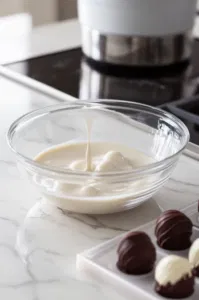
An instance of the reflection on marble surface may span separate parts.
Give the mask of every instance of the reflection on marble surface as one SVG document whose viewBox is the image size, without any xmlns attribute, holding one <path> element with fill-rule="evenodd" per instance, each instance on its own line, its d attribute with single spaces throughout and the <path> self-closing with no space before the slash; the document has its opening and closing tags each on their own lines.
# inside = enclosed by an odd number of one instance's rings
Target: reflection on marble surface
<svg viewBox="0 0 199 300">
<path fill-rule="evenodd" d="M 70 286 L 70 290 L 65 290 L 65 297 L 72 296 L 78 299 L 79 294 L 73 294 L 75 289 L 81 289 L 84 285 L 84 291 L 85 299 L 90 299 L 90 297 L 95 296 L 95 299 L 108 299 L 108 295 L 113 296 L 112 291 L 109 291 L 107 286 L 100 287 L 93 282 L 92 285 L 88 285 L 86 278 L 81 278 L 81 281 L 78 280 L 76 272 L 76 255 L 86 249 L 94 246 L 103 241 L 111 238 L 134 227 L 134 224 L 139 225 L 156 217 L 160 212 L 160 210 L 154 201 L 149 202 L 132 211 L 128 211 L 123 213 L 106 216 L 96 216 L 80 215 L 63 211 L 45 202 L 45 200 L 41 200 L 29 210 L 24 221 L 18 230 L 15 247 L 17 253 L 23 262 L 30 281 L 33 286 L 38 283 L 45 284 L 57 283 L 59 285 L 65 281 Z M 123 299 L 118 295 L 114 295 L 115 299 Z M 97 290 L 96 294 L 93 292 Z"/>
<path fill-rule="evenodd" d="M 98 243 L 113 237 L 134 227 L 142 224 L 155 218 L 160 212 L 158 205 L 153 201 L 148 202 L 137 208 L 133 211 L 127 211 L 119 214 L 93 216 L 89 215 L 81 215 L 61 210 L 48 203 L 43 199 L 42 199 L 31 208 L 18 232 L 16 243 L 16 247 L 20 255 L 24 261 L 30 260 L 28 258 L 37 252 L 44 252 L 65 257 L 67 266 L 65 273 L 69 268 L 69 273 L 75 274 L 75 255 Z M 134 217 L 132 219 L 132 212 Z"/>
</svg>

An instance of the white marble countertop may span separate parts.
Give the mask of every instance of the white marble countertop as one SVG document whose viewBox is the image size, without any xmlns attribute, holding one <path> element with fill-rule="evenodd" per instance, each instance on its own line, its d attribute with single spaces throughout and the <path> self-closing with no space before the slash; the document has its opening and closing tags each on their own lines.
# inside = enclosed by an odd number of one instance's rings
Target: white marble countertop
<svg viewBox="0 0 199 300">
<path fill-rule="evenodd" d="M 161 210 L 174 207 L 181 208 L 194 202 L 199 198 L 199 163 L 188 157 L 183 157 L 178 165 L 173 178 L 155 197 L 145 204 L 131 211 L 107 216 L 90 216 L 67 213 L 43 203 L 32 187 L 21 178 L 17 169 L 14 156 L 8 148 L 6 140 L 6 132 L 11 123 L 18 117 L 30 110 L 57 103 L 57 101 L 1 77 L 0 82 L 1 99 L 0 106 L 0 186 L 1 190 L 0 205 L 0 294 L 2 299 L 7 300 L 15 299 L 20 300 L 63 300 L 70 299 L 101 300 L 110 299 L 121 300 L 127 298 L 119 294 L 105 284 L 102 286 L 95 282 L 86 281 L 77 274 L 75 265 L 76 259 L 76 254 L 126 231 L 149 221 L 157 217 Z"/>
</svg>

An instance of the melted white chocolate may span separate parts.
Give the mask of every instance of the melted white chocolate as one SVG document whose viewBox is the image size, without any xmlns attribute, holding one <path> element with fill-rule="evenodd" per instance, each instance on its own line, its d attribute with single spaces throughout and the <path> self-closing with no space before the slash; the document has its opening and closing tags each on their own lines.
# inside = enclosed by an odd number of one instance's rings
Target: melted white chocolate
<svg viewBox="0 0 199 300">
<path fill-rule="evenodd" d="M 64 179 L 51 178 L 50 185 L 48 183 L 48 179 L 38 174 L 33 180 L 42 187 L 43 195 L 58 206 L 68 210 L 84 213 L 104 213 L 117 211 L 118 207 L 123 209 L 128 201 L 134 200 L 142 188 L 143 192 L 154 181 L 153 177 L 141 178 L 133 180 L 129 176 L 122 181 L 118 178 L 116 182 L 110 177 L 102 176 L 100 177 L 94 176 L 98 173 L 125 171 L 129 171 L 134 169 L 154 162 L 154 159 L 133 148 L 129 148 L 121 144 L 117 144 L 106 142 L 91 142 L 91 131 L 93 124 L 93 118 L 88 115 L 85 119 L 87 134 L 87 142 L 81 142 L 61 144 L 46 150 L 36 156 L 35 161 L 46 165 L 74 171 L 90 172 L 89 176 L 82 176 L 81 180 L 74 175 L 66 175 Z"/>
<path fill-rule="evenodd" d="M 86 156 L 86 166 L 85 171 L 91 171 L 92 169 L 92 162 L 91 145 L 91 132 L 93 120 L 92 118 L 87 118 L 86 123 L 87 135 L 87 139 Z"/>
<path fill-rule="evenodd" d="M 95 171 L 100 172 L 111 172 L 116 171 L 129 170 L 133 168 L 133 165 L 130 159 L 127 159 L 127 158 L 123 156 L 121 152 L 113 151 L 108 151 L 102 158 L 96 166 L 95 169 Z"/>
<path fill-rule="evenodd" d="M 92 159 L 88 158 L 87 154 L 85 159 L 85 153 L 87 153 L 87 143 L 85 142 L 80 142 L 78 143 L 62 144 L 48 149 L 42 152 L 35 157 L 35 161 L 51 166 L 63 168 L 72 170 L 81 171 L 85 171 L 89 164 L 89 170 L 93 172 L 111 172 L 116 171 L 129 170 L 152 163 L 154 160 L 137 150 L 132 148 L 129 148 L 120 144 L 116 144 L 105 142 L 94 142 L 90 144 L 90 148 L 89 153 L 93 152 L 92 153 Z M 88 160 L 90 161 L 88 164 Z"/>
<path fill-rule="evenodd" d="M 87 156 L 85 160 L 85 153 L 87 153 L 87 143 L 78 143 L 57 145 L 57 146 L 46 150 L 38 155 L 35 159 L 36 161 L 50 166 L 59 167 L 75 171 L 85 171 L 89 167 L 89 171 L 99 173 L 123 171 L 128 171 L 141 166 L 151 163 L 153 160 L 135 149 L 129 148 L 119 144 L 101 142 L 99 143 L 91 143 L 89 153 L 92 153 L 92 158 L 90 163 L 88 165 Z M 73 182 L 59 182 L 54 189 L 58 192 L 61 191 L 74 196 L 99 196 L 119 194 L 122 190 L 126 190 L 127 193 L 133 189 L 136 194 L 136 189 L 140 188 L 140 184 L 143 184 L 143 179 L 135 183 L 128 182 L 126 183 L 118 183 L 114 188 L 107 183 L 105 178 L 93 182 L 87 181 L 80 184 L 77 184 Z"/>
</svg>

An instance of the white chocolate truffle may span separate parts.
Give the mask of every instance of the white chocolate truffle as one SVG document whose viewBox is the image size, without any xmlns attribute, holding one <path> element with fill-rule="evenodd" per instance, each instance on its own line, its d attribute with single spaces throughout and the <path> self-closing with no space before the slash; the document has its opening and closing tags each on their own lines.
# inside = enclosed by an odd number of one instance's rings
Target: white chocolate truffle
<svg viewBox="0 0 199 300">
<path fill-rule="evenodd" d="M 199 267 L 199 238 L 195 240 L 191 247 L 189 251 L 189 261 L 193 267 Z"/>
<path fill-rule="evenodd" d="M 95 171 L 104 172 L 119 171 L 124 170 L 128 170 L 132 169 L 132 166 L 128 159 L 127 159 L 119 152 L 114 151 L 110 151 L 106 153 L 102 159 L 96 166 Z"/>
<path fill-rule="evenodd" d="M 186 276 L 192 277 L 192 269 L 191 265 L 188 260 L 188 259 L 184 258 L 174 255 L 170 255 L 165 257 L 158 263 L 158 264 L 155 271 L 155 279 L 158 284 L 162 286 L 166 286 L 169 283 L 173 285 L 175 284 Z"/>
</svg>

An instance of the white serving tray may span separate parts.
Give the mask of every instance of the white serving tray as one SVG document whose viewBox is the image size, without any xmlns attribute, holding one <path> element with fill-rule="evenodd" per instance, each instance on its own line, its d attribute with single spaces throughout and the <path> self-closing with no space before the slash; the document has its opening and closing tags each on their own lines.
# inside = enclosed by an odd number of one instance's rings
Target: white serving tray
<svg viewBox="0 0 199 300">
<path fill-rule="evenodd" d="M 117 248 L 121 240 L 126 233 L 100 245 L 82 253 L 77 256 L 77 268 L 79 272 L 87 275 L 87 277 L 96 280 L 101 283 L 111 286 L 119 292 L 124 292 L 126 296 L 131 296 L 131 299 L 138 299 L 137 297 L 144 299 L 164 299 L 154 292 L 154 271 L 146 275 L 139 276 L 127 275 L 118 270 L 116 266 L 117 258 Z M 143 226 L 133 230 L 141 230 L 147 233 L 151 238 L 157 250 L 157 264 L 160 259 L 169 254 L 175 254 L 186 257 L 188 256 L 188 250 L 184 251 L 166 251 L 158 247 L 156 243 L 156 239 L 154 235 L 155 220 Z M 193 240 L 199 237 L 199 214 L 197 213 L 198 207 L 198 203 L 195 203 L 183 210 L 184 213 L 191 218 L 194 225 L 193 235 L 192 238 Z M 187 299 L 193 300 L 199 300 L 199 278 L 196 279 L 195 293 Z"/>
</svg>

